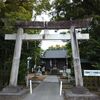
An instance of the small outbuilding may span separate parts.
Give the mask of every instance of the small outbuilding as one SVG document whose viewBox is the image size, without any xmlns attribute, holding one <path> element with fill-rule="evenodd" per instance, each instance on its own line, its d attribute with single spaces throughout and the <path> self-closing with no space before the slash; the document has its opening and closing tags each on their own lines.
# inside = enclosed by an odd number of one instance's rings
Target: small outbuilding
<svg viewBox="0 0 100 100">
<path fill-rule="evenodd" d="M 41 63 L 45 65 L 44 66 L 47 68 L 45 69 L 52 69 L 56 67 L 58 69 L 63 69 L 65 66 L 67 69 L 68 63 L 67 50 L 63 49 L 55 49 L 51 50 L 46 50 L 42 56 L 41 59 Z"/>
</svg>

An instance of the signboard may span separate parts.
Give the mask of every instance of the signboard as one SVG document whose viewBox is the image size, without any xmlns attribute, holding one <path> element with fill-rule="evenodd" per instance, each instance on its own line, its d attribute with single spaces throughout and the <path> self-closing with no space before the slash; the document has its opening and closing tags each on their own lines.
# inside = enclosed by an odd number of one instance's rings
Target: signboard
<svg viewBox="0 0 100 100">
<path fill-rule="evenodd" d="M 71 69 L 66 69 L 67 74 L 71 74 Z"/>
<path fill-rule="evenodd" d="M 84 70 L 84 76 L 100 76 L 100 70 Z"/>
</svg>

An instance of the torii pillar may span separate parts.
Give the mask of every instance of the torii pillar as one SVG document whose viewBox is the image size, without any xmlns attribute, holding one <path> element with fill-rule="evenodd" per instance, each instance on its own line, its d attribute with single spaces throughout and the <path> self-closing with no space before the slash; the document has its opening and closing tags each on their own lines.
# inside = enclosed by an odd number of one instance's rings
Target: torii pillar
<svg viewBox="0 0 100 100">
<path fill-rule="evenodd" d="M 79 53 L 78 44 L 78 40 L 77 40 L 74 26 L 71 26 L 71 30 L 70 28 L 71 34 L 71 43 L 72 49 L 73 63 L 74 67 L 75 77 L 76 86 L 83 86 L 83 81 L 81 67 L 80 58 Z"/>
<path fill-rule="evenodd" d="M 83 94 L 88 92 L 88 89 L 83 86 L 83 81 L 82 72 L 80 58 L 78 45 L 78 41 L 76 36 L 75 27 L 73 26 L 72 25 L 70 29 L 71 35 L 71 43 L 72 49 L 73 63 L 74 67 L 75 79 L 75 83 L 76 87 L 72 88 L 72 92 L 76 94 Z"/>
<path fill-rule="evenodd" d="M 10 78 L 9 86 L 15 86 L 16 88 L 17 84 L 18 74 L 20 59 L 21 53 L 22 44 L 22 40 L 23 30 L 22 28 L 19 28 L 16 35 L 16 41 L 15 46 L 13 59 L 12 64 L 12 66 Z"/>
<path fill-rule="evenodd" d="M 12 37 L 16 38 L 16 41 L 15 46 L 13 59 L 12 64 L 11 73 L 10 77 L 9 86 L 8 86 L 4 88 L 3 88 L 2 92 L 5 93 L 10 93 L 8 92 L 15 93 L 16 93 L 20 91 L 20 87 L 17 86 L 18 74 L 19 68 L 20 58 L 21 54 L 22 42 L 23 28 L 18 28 L 17 33 L 17 34 Z"/>
</svg>

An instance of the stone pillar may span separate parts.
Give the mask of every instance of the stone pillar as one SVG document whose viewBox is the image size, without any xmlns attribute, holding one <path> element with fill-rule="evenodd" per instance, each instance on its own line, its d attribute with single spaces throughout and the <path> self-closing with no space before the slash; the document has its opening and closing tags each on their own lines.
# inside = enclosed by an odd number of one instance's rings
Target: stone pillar
<svg viewBox="0 0 100 100">
<path fill-rule="evenodd" d="M 9 85 L 12 86 L 17 86 L 18 74 L 19 68 L 20 58 L 21 54 L 22 42 L 23 29 L 21 28 L 19 28 L 17 32 L 16 39 L 16 41 L 15 46 L 13 59 L 11 72 L 10 81 Z"/>
<path fill-rule="evenodd" d="M 76 37 L 75 29 L 73 25 L 70 30 L 71 34 L 71 39 L 72 51 L 73 59 L 74 69 L 75 77 L 76 87 L 79 86 L 81 86 L 82 88 L 83 84 L 83 81 L 81 67 L 80 58 L 79 54 L 78 41 Z"/>
</svg>

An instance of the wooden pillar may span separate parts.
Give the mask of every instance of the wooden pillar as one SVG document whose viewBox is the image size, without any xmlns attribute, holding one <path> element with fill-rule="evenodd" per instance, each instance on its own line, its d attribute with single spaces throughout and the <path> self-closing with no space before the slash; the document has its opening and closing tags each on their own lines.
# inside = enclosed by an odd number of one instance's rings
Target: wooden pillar
<svg viewBox="0 0 100 100">
<path fill-rule="evenodd" d="M 52 68 L 52 60 L 51 58 L 49 64 L 50 62 L 50 68 Z"/>
<path fill-rule="evenodd" d="M 21 54 L 22 42 L 23 29 L 21 28 L 19 28 L 17 32 L 16 39 L 16 41 L 15 46 L 13 59 L 11 73 L 10 77 L 10 81 L 9 85 L 12 86 L 17 86 L 18 74 L 19 68 L 20 58 Z"/>
<path fill-rule="evenodd" d="M 80 58 L 79 54 L 78 41 L 76 37 L 75 29 L 73 25 L 70 30 L 71 34 L 71 39 L 72 51 L 73 59 L 74 69 L 75 77 L 76 87 L 79 86 L 81 86 L 82 88 L 83 84 L 83 81 L 81 67 Z"/>
</svg>

